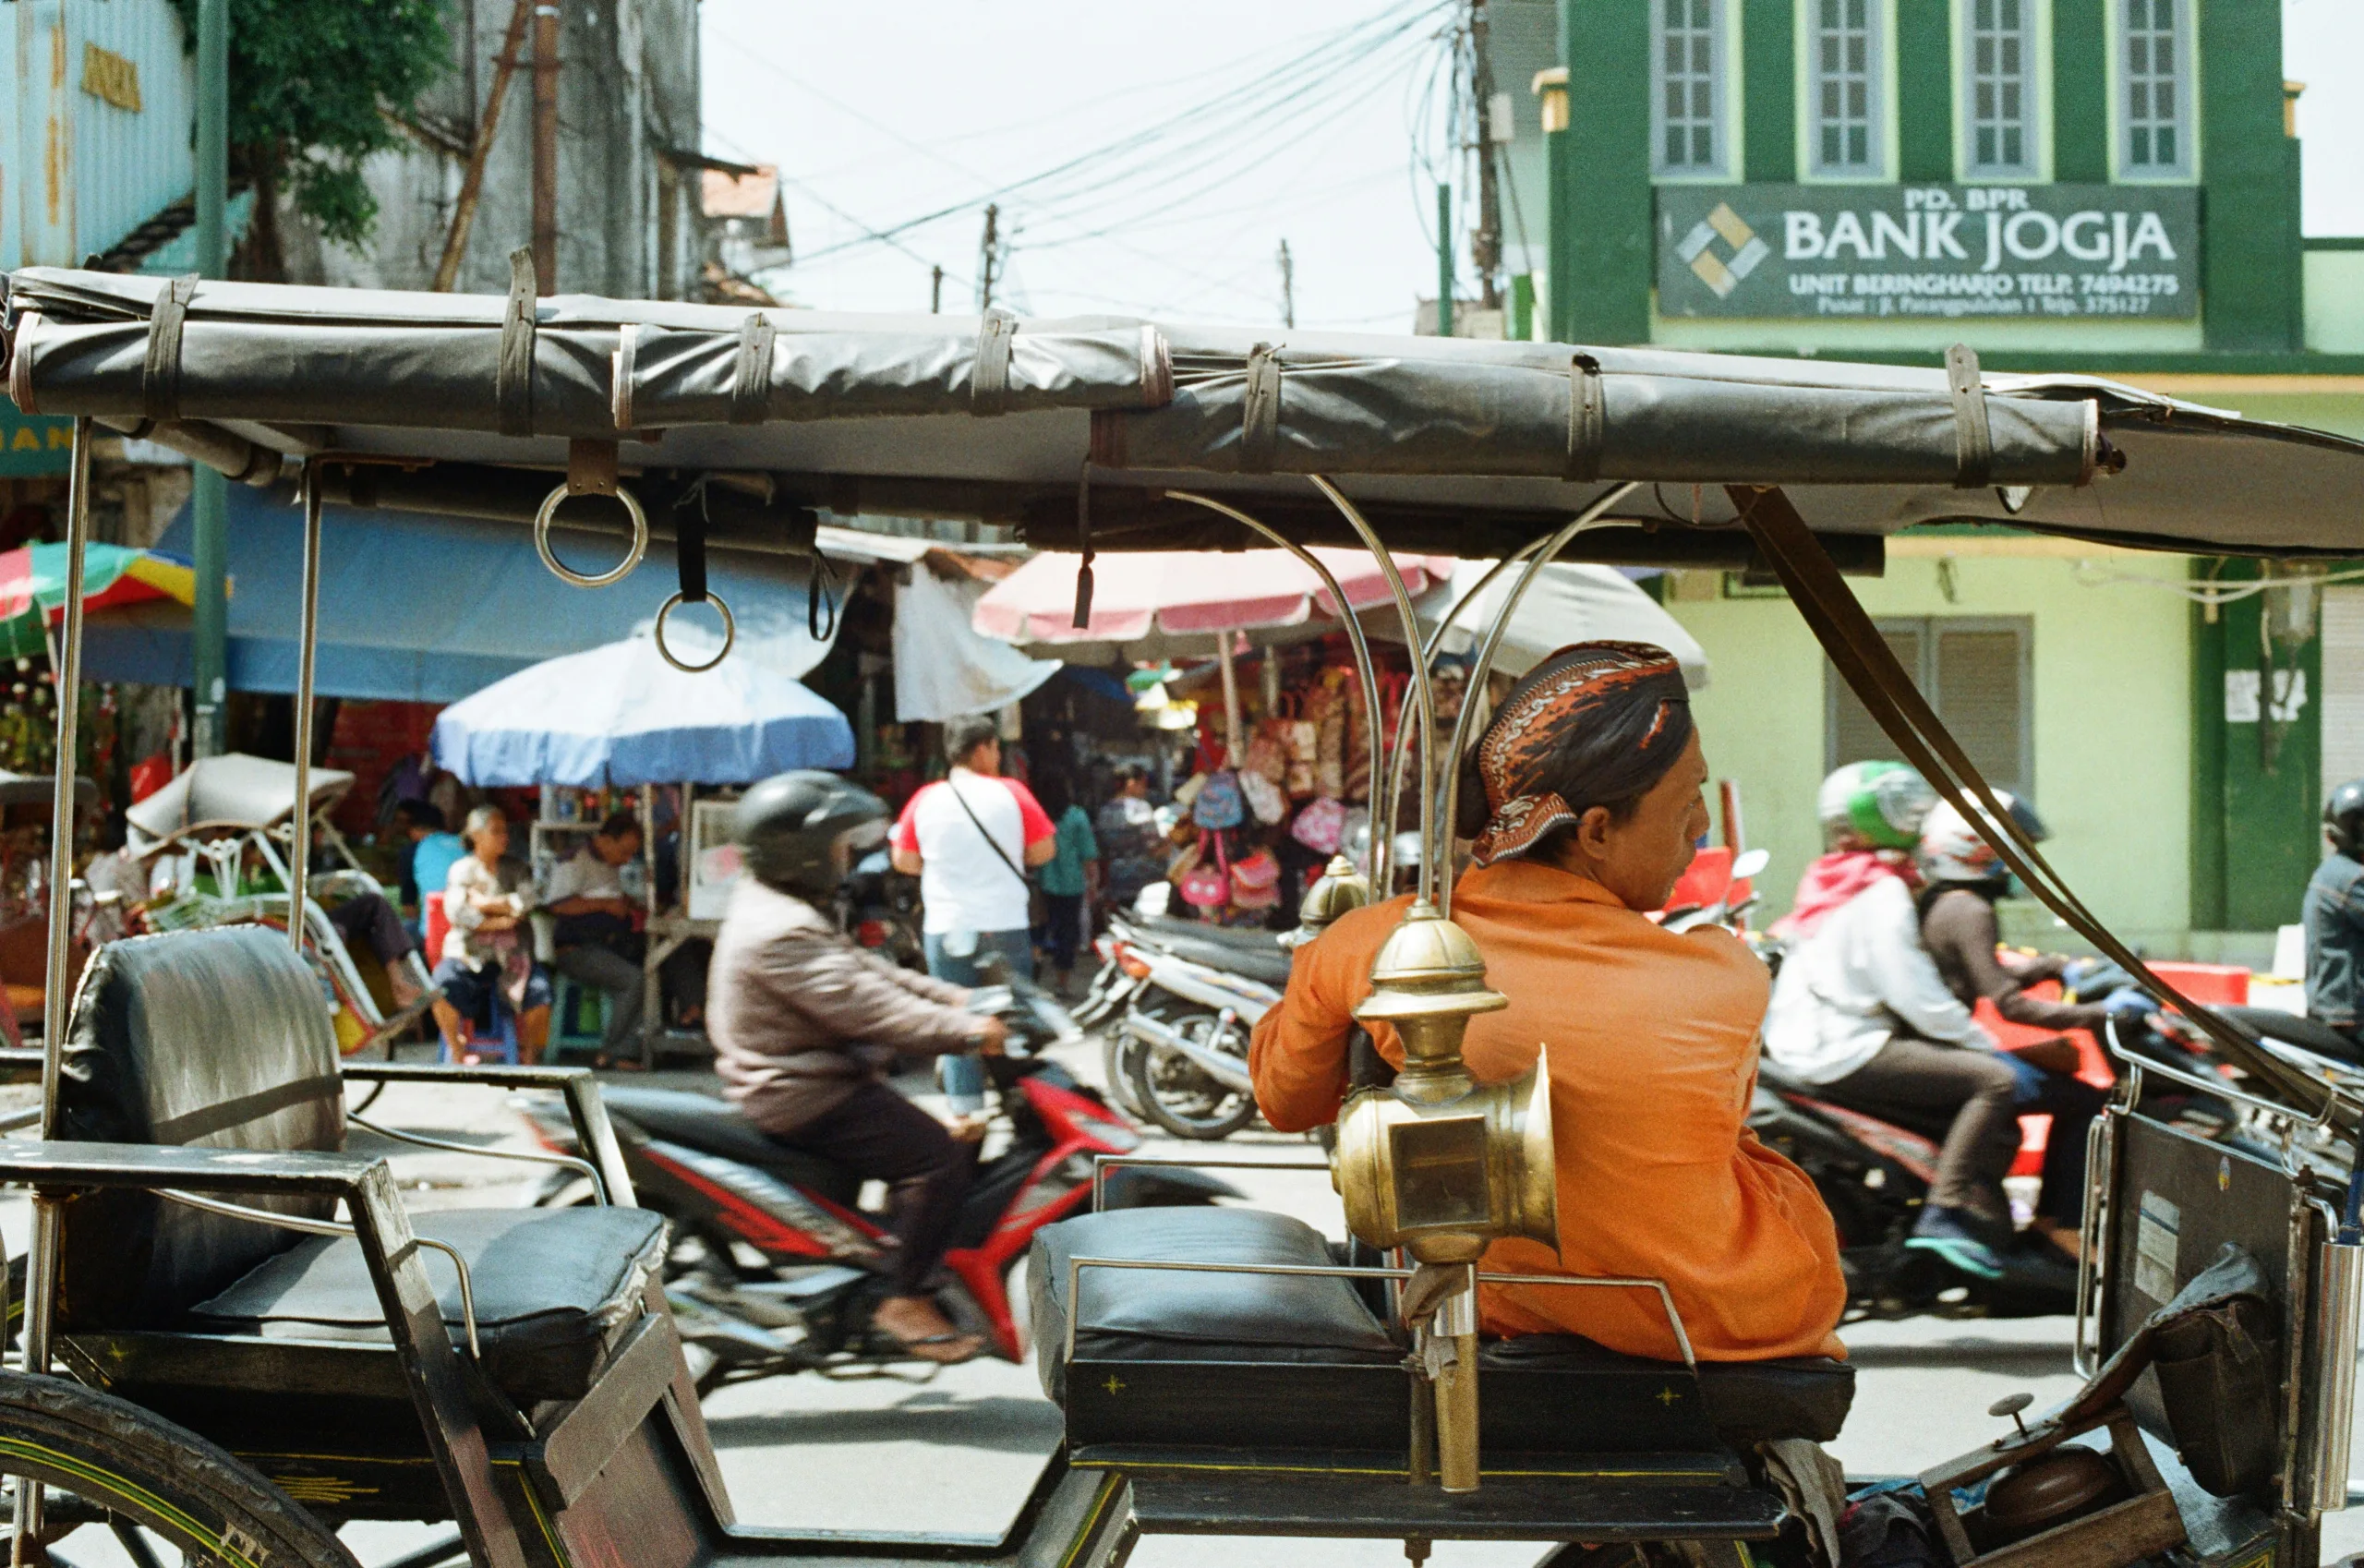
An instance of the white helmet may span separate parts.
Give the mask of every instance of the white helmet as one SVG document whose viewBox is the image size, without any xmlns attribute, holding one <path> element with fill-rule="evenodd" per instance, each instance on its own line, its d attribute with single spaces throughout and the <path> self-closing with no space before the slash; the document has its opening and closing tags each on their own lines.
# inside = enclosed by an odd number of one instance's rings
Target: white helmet
<svg viewBox="0 0 2364 1568">
<path fill-rule="evenodd" d="M 1828 775 L 1817 792 L 1817 814 L 1827 845 L 1835 847 L 1842 838 L 1858 838 L 1878 849 L 1911 849 L 1937 797 L 1919 773 L 1905 765 L 1891 761 L 1864 761 L 1847 765 Z"/>
<path fill-rule="evenodd" d="M 1990 840 L 2005 836 L 1998 831 L 1989 833 L 1984 823 L 1976 827 L 1951 802 L 1941 802 L 1926 815 L 1915 858 L 1924 881 L 1934 885 L 2008 881 L 2010 874 Z M 2050 835 L 2030 803 L 1999 789 L 1993 794 L 2028 839 L 2040 842 Z"/>
</svg>

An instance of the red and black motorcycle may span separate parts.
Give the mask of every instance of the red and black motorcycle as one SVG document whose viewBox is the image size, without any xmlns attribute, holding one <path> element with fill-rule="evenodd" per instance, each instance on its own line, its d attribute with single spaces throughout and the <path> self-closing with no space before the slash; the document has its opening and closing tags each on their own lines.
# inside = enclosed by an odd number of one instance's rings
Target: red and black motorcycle
<svg viewBox="0 0 2364 1568">
<path fill-rule="evenodd" d="M 703 1393 L 726 1381 L 792 1371 L 850 1372 L 911 1359 L 890 1334 L 872 1330 L 871 1313 L 885 1292 L 878 1269 L 891 1242 L 881 1216 L 860 1208 L 861 1181 L 838 1165 L 772 1140 L 721 1099 L 701 1093 L 604 1084 L 601 1089 L 642 1206 L 665 1213 L 673 1230 L 667 1291 Z M 1072 1021 L 1044 992 L 1022 984 L 1015 993 L 980 994 L 979 1008 L 1001 1016 L 1011 1032 L 1009 1054 L 984 1060 L 998 1101 L 996 1128 L 954 1230 L 935 1297 L 959 1328 L 986 1335 L 992 1355 L 1019 1362 L 1028 1349 L 1020 1273 L 1030 1240 L 1042 1227 L 1090 1207 L 1095 1155 L 1129 1153 L 1142 1138 L 1104 1098 L 1038 1051 L 1041 1045 L 1074 1035 Z M 1103 1181 L 1105 1207 L 1205 1204 L 1243 1195 L 1224 1182 L 1188 1169 L 1116 1167 Z M 536 1102 L 519 1102 L 546 1148 L 573 1154 L 572 1126 Z M 537 1204 L 576 1200 L 573 1174 L 560 1169 L 542 1187 Z"/>
</svg>

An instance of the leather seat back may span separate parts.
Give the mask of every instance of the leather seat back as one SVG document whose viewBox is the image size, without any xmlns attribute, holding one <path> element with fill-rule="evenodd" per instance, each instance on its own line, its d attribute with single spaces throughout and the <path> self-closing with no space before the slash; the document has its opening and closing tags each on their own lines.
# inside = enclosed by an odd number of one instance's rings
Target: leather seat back
<svg viewBox="0 0 2364 1568">
<path fill-rule="evenodd" d="M 65 1043 L 61 1104 L 63 1137 L 77 1140 L 276 1151 L 340 1151 L 344 1130 L 339 1057 L 321 983 L 278 930 L 245 925 L 129 938 L 101 947 L 84 972 Z M 68 1330 L 168 1328 L 191 1306 L 301 1239 L 296 1232 L 207 1213 L 141 1192 L 116 1190 L 78 1198 L 65 1206 L 60 1323 Z M 237 1196 L 241 1204 L 326 1217 L 334 1206 L 327 1198 Z"/>
</svg>

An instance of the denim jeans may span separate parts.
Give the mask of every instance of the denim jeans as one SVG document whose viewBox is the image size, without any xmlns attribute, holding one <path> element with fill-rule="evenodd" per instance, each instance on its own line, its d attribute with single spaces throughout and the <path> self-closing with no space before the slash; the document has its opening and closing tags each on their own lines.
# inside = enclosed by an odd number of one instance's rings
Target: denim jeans
<svg viewBox="0 0 2364 1568">
<path fill-rule="evenodd" d="M 1000 953 L 1011 972 L 1029 981 L 1033 978 L 1033 958 L 1031 931 L 1022 929 L 973 934 L 976 945 L 972 953 L 963 958 L 944 950 L 948 932 L 923 935 L 923 948 L 929 972 L 935 978 L 969 988 L 988 983 L 977 968 L 976 958 L 990 953 Z M 938 1059 L 938 1078 L 952 1113 L 970 1116 L 983 1109 L 985 1079 L 982 1062 L 972 1055 L 947 1055 Z"/>
</svg>

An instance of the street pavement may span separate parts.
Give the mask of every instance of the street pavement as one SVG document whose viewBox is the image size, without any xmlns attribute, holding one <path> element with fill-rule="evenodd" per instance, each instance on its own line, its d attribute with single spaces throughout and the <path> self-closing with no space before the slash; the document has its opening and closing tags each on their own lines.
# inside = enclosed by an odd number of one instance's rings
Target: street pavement
<svg viewBox="0 0 2364 1568">
<path fill-rule="evenodd" d="M 998 1536 L 1059 1438 L 1058 1415 L 1043 1396 L 1032 1368 L 985 1359 L 934 1374 L 778 1378 L 722 1388 L 706 1404 L 710 1430 L 740 1518 L 747 1524 L 806 1528 L 931 1531 Z M 1854 1477 L 1912 1473 L 1991 1438 L 2002 1424 L 1984 1413 L 2002 1395 L 2026 1390 L 2041 1407 L 2072 1393 L 2068 1319 L 2010 1321 L 1924 1320 L 1856 1325 L 1844 1332 L 1860 1375 L 1853 1412 L 1832 1451 Z M 1152 1537 L 1133 1555 L 1140 1568 L 1332 1568 L 1401 1561 L 1391 1543 Z M 529 1187 L 501 1162 L 395 1143 L 355 1128 L 352 1148 L 388 1156 L 406 1200 L 417 1208 L 521 1201 Z M 372 1119 L 479 1148 L 529 1147 L 522 1120 L 502 1093 L 393 1085 L 373 1109 Z M 1321 1171 L 1221 1171 L 1256 1203 L 1295 1213 L 1333 1236 L 1343 1234 L 1336 1198 Z M 1216 1146 L 1154 1138 L 1147 1152 L 1289 1163 L 1312 1157 L 1305 1140 L 1256 1130 Z M 1441 1568 L 1523 1568 L 1541 1553 L 1532 1545 L 1444 1543 L 1431 1560 Z M 424 1526 L 349 1526 L 345 1537 L 365 1562 L 380 1562 L 431 1538 Z M 113 1541 L 85 1529 L 64 1550 L 77 1568 L 131 1568 Z M 2326 1521 L 2324 1561 L 2364 1549 L 2364 1508 Z M 25 1246 L 28 1204 L 13 1194 L 0 1201 L 0 1234 L 13 1250 Z M 1069 1065 L 1082 1077 L 1097 1077 L 1097 1049 L 1076 1051 Z M 660 1074 L 669 1087 L 712 1087 L 703 1074 Z M 25 1090 L 0 1090 L 0 1112 L 24 1097 Z M 911 1080 L 901 1087 L 924 1101 L 929 1086 Z"/>
</svg>

